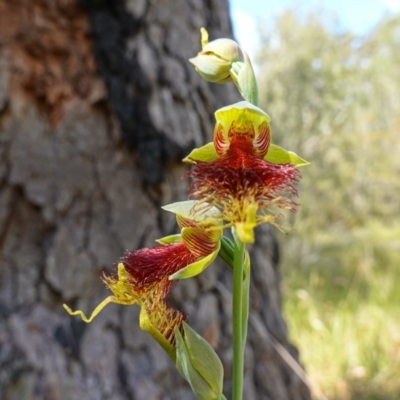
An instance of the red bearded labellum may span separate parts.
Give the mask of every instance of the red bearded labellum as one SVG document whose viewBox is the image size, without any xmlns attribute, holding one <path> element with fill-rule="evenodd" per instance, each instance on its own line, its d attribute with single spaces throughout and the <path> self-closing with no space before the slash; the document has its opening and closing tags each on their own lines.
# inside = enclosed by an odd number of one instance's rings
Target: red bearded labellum
<svg viewBox="0 0 400 400">
<path fill-rule="evenodd" d="M 153 289 L 156 284 L 159 288 L 156 290 L 160 293 L 160 298 L 163 299 L 168 296 L 172 283 L 167 277 L 182 269 L 196 260 L 196 256 L 192 254 L 184 242 L 153 247 L 152 249 L 145 248 L 133 252 L 129 252 L 120 260 L 124 265 L 126 270 L 130 277 L 131 283 L 134 287 L 136 292 L 140 295 Z"/>
<path fill-rule="evenodd" d="M 213 161 L 207 162 L 197 162 L 186 176 L 194 179 L 189 188 L 189 198 L 197 199 L 201 204 L 205 202 L 212 206 L 218 207 L 221 211 L 221 217 L 230 227 L 236 223 L 245 222 L 248 216 L 247 209 L 249 205 L 256 205 L 256 225 L 263 222 L 273 222 L 275 218 L 273 210 L 274 207 L 296 211 L 298 205 L 288 197 L 297 197 L 296 184 L 300 178 L 300 174 L 292 164 L 272 164 L 259 157 L 257 148 L 254 147 L 252 137 L 238 135 L 231 138 L 229 146 L 221 156 Z"/>
</svg>

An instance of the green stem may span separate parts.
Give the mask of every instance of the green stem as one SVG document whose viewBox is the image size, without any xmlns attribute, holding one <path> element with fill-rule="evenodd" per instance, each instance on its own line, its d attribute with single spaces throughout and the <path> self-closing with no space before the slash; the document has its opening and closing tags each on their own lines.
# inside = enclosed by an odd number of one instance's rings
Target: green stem
<svg viewBox="0 0 400 400">
<path fill-rule="evenodd" d="M 234 248 L 233 283 L 233 302 L 232 306 L 233 334 L 233 385 L 232 389 L 233 391 L 232 400 L 242 400 L 243 386 L 244 360 L 243 324 L 243 275 L 244 249 L 244 245 L 234 233 Z"/>
<path fill-rule="evenodd" d="M 244 266 L 244 275 L 245 275 L 243 283 L 242 306 L 242 339 L 244 348 L 246 343 L 247 337 L 248 322 L 249 310 L 249 302 L 250 280 L 250 271 L 251 273 L 249 255 L 246 251 L 245 255 Z"/>
</svg>

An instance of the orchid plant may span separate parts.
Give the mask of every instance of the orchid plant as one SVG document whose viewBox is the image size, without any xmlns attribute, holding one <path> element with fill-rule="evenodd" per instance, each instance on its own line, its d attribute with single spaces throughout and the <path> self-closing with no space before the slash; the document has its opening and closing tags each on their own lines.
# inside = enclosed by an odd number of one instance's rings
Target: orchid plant
<svg viewBox="0 0 400 400">
<path fill-rule="evenodd" d="M 297 206 L 293 199 L 297 194 L 296 185 L 300 177 L 298 168 L 309 163 L 295 154 L 271 143 L 270 117 L 258 107 L 257 85 L 250 59 L 237 43 L 229 39 L 219 39 L 209 42 L 206 30 L 201 28 L 202 50 L 190 61 L 201 76 L 209 82 L 222 83 L 234 82 L 245 101 L 221 108 L 215 112 L 216 123 L 212 142 L 193 150 L 183 161 L 192 165 L 186 177 L 191 178 L 188 200 L 167 205 L 162 209 L 175 214 L 180 233 L 159 239 L 157 247 L 129 252 L 118 261 L 116 273 L 103 275 L 102 279 L 112 294 L 96 307 L 91 316 L 87 317 L 81 310 L 75 311 L 64 305 L 69 314 L 78 315 L 87 323 L 91 322 L 108 303 L 127 305 L 138 304 L 141 310 L 139 320 L 140 327 L 151 335 L 162 347 L 200 400 L 223 400 L 223 365 L 211 346 L 186 323 L 186 315 L 168 305 L 167 298 L 175 281 L 193 277 L 201 273 L 219 256 L 233 269 L 233 307 L 232 311 L 233 337 L 233 375 L 232 400 L 242 400 L 243 387 L 244 351 L 246 340 L 249 309 L 250 277 L 250 257 L 245 245 L 255 241 L 254 228 L 263 223 L 278 224 L 279 209 L 296 210 Z M 231 228 L 233 240 L 223 235 L 225 228 Z"/>
</svg>

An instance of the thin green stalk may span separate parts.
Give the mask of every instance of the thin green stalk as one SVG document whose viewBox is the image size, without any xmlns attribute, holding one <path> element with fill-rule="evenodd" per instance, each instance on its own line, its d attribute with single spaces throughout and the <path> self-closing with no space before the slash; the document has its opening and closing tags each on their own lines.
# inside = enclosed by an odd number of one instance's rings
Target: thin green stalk
<svg viewBox="0 0 400 400">
<path fill-rule="evenodd" d="M 233 330 L 233 383 L 232 392 L 233 390 L 232 400 L 242 400 L 243 386 L 244 360 L 243 326 L 242 324 L 243 316 L 243 283 L 244 245 L 234 233 L 234 251 L 233 286 L 233 306 L 232 310 Z"/>
<path fill-rule="evenodd" d="M 243 283 L 242 304 L 242 338 L 243 348 L 245 348 L 247 337 L 248 322 L 249 312 L 249 302 L 250 280 L 250 260 L 248 252 L 246 250 L 244 261 L 244 275 L 245 275 Z"/>
</svg>

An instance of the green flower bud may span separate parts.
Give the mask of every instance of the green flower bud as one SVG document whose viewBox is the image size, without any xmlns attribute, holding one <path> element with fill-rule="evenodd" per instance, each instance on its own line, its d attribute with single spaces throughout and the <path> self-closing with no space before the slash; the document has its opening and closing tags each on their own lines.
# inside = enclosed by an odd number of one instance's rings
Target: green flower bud
<svg viewBox="0 0 400 400">
<path fill-rule="evenodd" d="M 202 51 L 195 57 L 189 60 L 196 68 L 199 74 L 207 81 L 215 83 L 224 83 L 232 81 L 231 75 L 231 69 L 233 62 L 244 62 L 244 56 L 238 44 L 234 41 L 230 39 L 218 39 L 208 43 L 208 32 L 203 28 L 201 28 L 202 42 Z"/>
<path fill-rule="evenodd" d="M 201 28 L 201 35 L 202 51 L 195 57 L 189 60 L 195 67 L 197 72 L 207 81 L 220 84 L 230 82 L 234 82 L 242 96 L 246 100 L 255 105 L 258 105 L 258 93 L 257 84 L 251 62 L 248 56 L 234 40 L 224 38 L 208 42 L 208 32 L 203 28 Z"/>
</svg>

